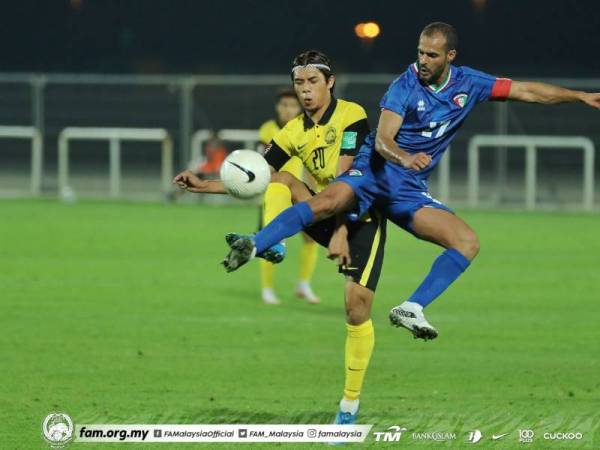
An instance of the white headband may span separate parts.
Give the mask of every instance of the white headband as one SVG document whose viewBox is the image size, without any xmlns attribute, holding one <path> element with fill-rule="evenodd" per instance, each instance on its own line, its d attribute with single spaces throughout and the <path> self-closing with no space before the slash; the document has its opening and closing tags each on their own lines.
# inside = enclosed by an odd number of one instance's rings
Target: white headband
<svg viewBox="0 0 600 450">
<path fill-rule="evenodd" d="M 327 71 L 331 72 L 331 68 L 328 66 L 329 65 L 316 63 L 317 64 L 308 63 L 310 64 L 303 65 L 299 65 L 295 66 L 292 68 L 292 72 L 294 72 L 298 69 L 309 68 L 323 69 Z"/>
</svg>

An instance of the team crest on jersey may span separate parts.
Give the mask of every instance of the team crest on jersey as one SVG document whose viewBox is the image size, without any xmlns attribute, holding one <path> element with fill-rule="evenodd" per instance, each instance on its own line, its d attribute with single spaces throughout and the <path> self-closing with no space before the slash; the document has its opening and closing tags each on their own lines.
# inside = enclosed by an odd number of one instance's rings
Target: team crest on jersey
<svg viewBox="0 0 600 450">
<path fill-rule="evenodd" d="M 462 93 L 455 95 L 453 98 L 453 102 L 458 106 L 462 108 L 464 107 L 467 102 L 468 96 L 466 93 Z"/>
<path fill-rule="evenodd" d="M 333 144 L 336 140 L 337 134 L 336 135 L 336 130 L 334 127 L 330 127 L 326 129 L 325 138 L 325 142 L 329 145 Z"/>
</svg>

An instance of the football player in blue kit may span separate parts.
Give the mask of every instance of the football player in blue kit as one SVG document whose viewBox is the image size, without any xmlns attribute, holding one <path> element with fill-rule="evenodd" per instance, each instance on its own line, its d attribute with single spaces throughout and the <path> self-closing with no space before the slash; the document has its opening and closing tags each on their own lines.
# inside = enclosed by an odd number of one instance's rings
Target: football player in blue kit
<svg viewBox="0 0 600 450">
<path fill-rule="evenodd" d="M 445 249 L 434 262 L 427 276 L 408 299 L 390 311 L 390 320 L 394 325 L 406 328 L 417 338 L 430 339 L 437 337 L 438 332 L 425 318 L 422 310 L 447 289 L 467 268 L 479 252 L 479 239 L 474 230 L 446 206 L 433 198 L 428 191 L 427 179 L 474 107 L 480 102 L 510 100 L 548 104 L 567 102 L 581 102 L 600 110 L 600 93 L 587 93 L 536 82 L 520 82 L 493 76 L 464 66 L 458 67 L 453 65 L 457 52 L 457 33 L 451 25 L 437 22 L 424 27 L 418 43 L 418 58 L 405 72 L 392 82 L 380 103 L 381 111 L 377 130 L 368 137 L 355 158 L 352 167 L 317 195 L 286 210 L 255 236 L 235 241 L 224 263 L 229 271 L 234 270 L 259 253 L 317 221 L 343 212 L 348 220 L 358 219 L 372 206 L 385 214 L 389 220 L 419 238 L 437 244 Z"/>
</svg>

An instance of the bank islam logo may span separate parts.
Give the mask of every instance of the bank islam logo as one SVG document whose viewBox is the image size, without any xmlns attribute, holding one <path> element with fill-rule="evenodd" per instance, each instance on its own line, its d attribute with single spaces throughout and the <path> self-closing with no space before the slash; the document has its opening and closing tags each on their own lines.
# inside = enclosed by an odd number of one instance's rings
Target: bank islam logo
<svg viewBox="0 0 600 450">
<path fill-rule="evenodd" d="M 389 442 L 398 442 L 401 437 L 403 432 L 407 430 L 406 428 L 398 426 L 390 426 L 387 431 L 381 432 L 374 432 L 375 437 L 375 441 L 380 442 L 378 441 Z"/>
<path fill-rule="evenodd" d="M 441 441 L 456 440 L 456 434 L 451 432 L 446 432 L 437 431 L 433 432 L 416 432 L 412 433 L 413 440 L 431 440 L 441 442 Z"/>
<path fill-rule="evenodd" d="M 467 442 L 472 444 L 476 444 L 477 443 L 481 440 L 483 436 L 481 431 L 479 430 L 475 430 L 470 432 L 469 433 L 467 441 Z"/>
<path fill-rule="evenodd" d="M 529 443 L 533 442 L 533 441 L 535 434 L 532 430 L 524 429 L 520 429 L 519 432 L 519 442 L 524 443 Z"/>
<path fill-rule="evenodd" d="M 42 427 L 42 433 L 46 441 L 54 448 L 62 448 L 69 442 L 72 440 L 74 427 L 71 419 L 67 414 L 61 413 L 50 413 L 44 420 Z"/>
</svg>

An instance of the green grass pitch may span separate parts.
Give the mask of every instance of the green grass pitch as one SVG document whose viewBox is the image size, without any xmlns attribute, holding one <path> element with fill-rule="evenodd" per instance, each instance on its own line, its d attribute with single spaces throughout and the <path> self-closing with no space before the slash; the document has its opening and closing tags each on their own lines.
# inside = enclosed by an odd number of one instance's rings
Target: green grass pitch
<svg viewBox="0 0 600 450">
<path fill-rule="evenodd" d="M 321 251 L 313 286 L 324 302 L 319 306 L 308 305 L 292 297 L 297 270 L 298 238 L 290 240 L 288 258 L 276 271 L 276 284 L 284 304 L 273 308 L 259 301 L 258 264 L 254 262 L 230 275 L 218 264 L 226 252 L 223 236 L 226 231 L 252 232 L 258 217 L 255 207 L 86 202 L 70 205 L 52 201 L 0 200 L 0 371 L 0 448 L 50 448 L 41 440 L 41 421 L 51 411 L 64 411 L 79 423 L 330 423 L 343 387 L 343 347 L 345 336 L 341 278 Z M 478 428 L 485 434 L 479 448 L 600 448 L 600 215 L 482 211 L 465 211 L 460 213 L 480 233 L 481 255 L 463 277 L 427 310 L 429 320 L 440 330 L 440 338 L 431 342 L 416 341 L 405 331 L 388 326 L 387 310 L 407 297 L 425 275 L 439 250 L 390 225 L 385 263 L 373 313 L 377 342 L 362 395 L 360 423 L 374 423 L 376 432 L 397 424 L 408 429 L 399 443 L 376 443 L 371 436 L 363 447 L 468 448 L 467 433 Z M 455 431 L 455 442 L 413 441 L 411 432 Z M 581 431 L 585 439 L 575 442 L 551 442 L 541 439 L 542 432 Z M 134 448 L 195 448 L 203 444 L 128 444 Z M 517 429 L 534 429 L 537 438 L 530 444 L 518 444 Z M 73 444 L 69 448 L 114 447 L 118 444 Z M 491 433 L 511 433 L 501 441 L 491 442 Z M 324 448 L 324 443 L 300 448 Z"/>
</svg>

